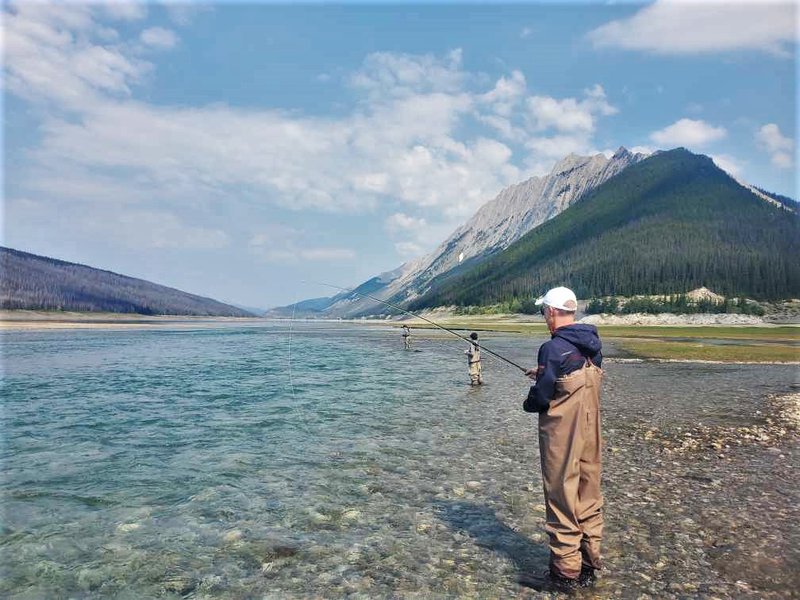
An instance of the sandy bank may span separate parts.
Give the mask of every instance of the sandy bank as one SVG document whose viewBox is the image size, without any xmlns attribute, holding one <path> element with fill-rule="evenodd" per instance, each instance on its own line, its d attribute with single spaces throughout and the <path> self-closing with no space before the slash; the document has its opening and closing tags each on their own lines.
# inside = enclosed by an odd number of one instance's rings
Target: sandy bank
<svg viewBox="0 0 800 600">
<path fill-rule="evenodd" d="M 658 314 L 645 314 L 638 313 L 627 315 L 610 315 L 606 314 L 594 315 L 588 315 L 580 319 L 580 322 L 598 325 L 627 325 L 650 326 L 707 326 L 712 325 L 735 326 L 773 326 L 773 324 L 765 321 L 762 317 L 751 315 L 727 314 L 689 314 L 683 315 L 666 313 Z"/>
<path fill-rule="evenodd" d="M 171 328 L 184 328 L 213 327 L 222 324 L 239 324 L 243 325 L 263 323 L 263 319 L 255 318 L 164 315 L 144 315 L 140 314 L 63 312 L 17 310 L 0 311 L 0 330 L 40 330 L 63 329 L 102 329 Z"/>
</svg>

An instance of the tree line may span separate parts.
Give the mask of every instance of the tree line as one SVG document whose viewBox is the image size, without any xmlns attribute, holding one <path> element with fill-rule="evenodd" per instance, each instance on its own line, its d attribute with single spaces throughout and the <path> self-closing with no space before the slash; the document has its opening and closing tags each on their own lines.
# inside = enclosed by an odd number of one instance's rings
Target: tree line
<svg viewBox="0 0 800 600">
<path fill-rule="evenodd" d="M 530 232 L 502 252 L 489 257 L 465 273 L 433 282 L 429 291 L 410 305 L 414 309 L 440 305 L 490 305 L 535 296 L 556 285 L 567 285 L 583 298 L 684 293 L 704 285 L 727 297 L 745 296 L 763 301 L 800 296 L 800 219 L 796 213 L 775 207 L 735 182 L 707 158 L 679 150 L 660 154 L 633 165 L 554 218 Z"/>
<path fill-rule="evenodd" d="M 645 297 L 622 300 L 615 297 L 590 299 L 585 308 L 586 314 L 598 314 L 602 313 L 619 314 L 625 314 L 646 313 L 650 314 L 671 313 L 683 314 L 706 313 L 764 315 L 766 311 L 758 304 L 743 297 L 737 298 L 726 298 L 722 300 L 715 300 L 711 298 L 704 298 L 697 300 L 691 300 L 684 294 L 659 297 Z"/>
<path fill-rule="evenodd" d="M 0 247 L 0 308 L 7 309 L 97 312 L 135 313 L 150 315 L 251 316 L 248 312 L 217 301 L 164 286 L 114 273 L 85 266 Z"/>
</svg>

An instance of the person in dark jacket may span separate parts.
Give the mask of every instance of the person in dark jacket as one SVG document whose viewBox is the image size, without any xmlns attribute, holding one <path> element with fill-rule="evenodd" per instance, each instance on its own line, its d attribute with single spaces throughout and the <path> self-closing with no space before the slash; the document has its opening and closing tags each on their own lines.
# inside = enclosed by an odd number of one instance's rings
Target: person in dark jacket
<svg viewBox="0 0 800 600">
<path fill-rule="evenodd" d="M 558 588 L 570 588 L 593 584 L 596 570 L 601 568 L 600 548 L 603 526 L 603 499 L 600 487 L 601 462 L 600 401 L 602 346 L 595 326 L 575 323 L 577 301 L 574 293 L 567 288 L 559 287 L 550 290 L 535 303 L 540 305 L 552 338 L 539 348 L 537 367 L 526 372 L 536 381 L 522 407 L 525 411 L 539 413 L 539 443 L 546 509 L 546 529 L 549 535 L 550 555 L 549 577 Z"/>
</svg>

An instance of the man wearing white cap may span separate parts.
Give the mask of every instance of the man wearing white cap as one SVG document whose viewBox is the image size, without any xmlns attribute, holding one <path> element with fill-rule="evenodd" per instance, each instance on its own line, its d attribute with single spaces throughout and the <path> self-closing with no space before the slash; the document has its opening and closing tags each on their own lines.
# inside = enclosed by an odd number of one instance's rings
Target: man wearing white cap
<svg viewBox="0 0 800 600">
<path fill-rule="evenodd" d="M 575 294 L 568 288 L 557 286 L 535 302 L 540 306 L 552 338 L 539 348 L 537 368 L 526 373 L 536 379 L 523 406 L 525 412 L 539 412 L 539 440 L 550 550 L 549 578 L 560 589 L 591 585 L 595 579 L 595 570 L 602 568 L 600 557 L 600 545 L 603 527 L 603 500 L 600 487 L 601 457 L 600 416 L 599 412 L 602 356 L 600 340 L 595 326 L 575 322 L 577 303 Z"/>
</svg>

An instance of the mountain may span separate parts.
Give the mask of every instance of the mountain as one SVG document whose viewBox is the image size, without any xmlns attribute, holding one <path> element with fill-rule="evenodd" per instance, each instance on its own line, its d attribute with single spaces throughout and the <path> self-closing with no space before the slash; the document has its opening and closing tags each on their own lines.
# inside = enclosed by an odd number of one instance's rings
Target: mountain
<svg viewBox="0 0 800 600">
<path fill-rule="evenodd" d="M 333 297 L 323 297 L 304 300 L 290 305 L 268 309 L 262 315 L 270 318 L 305 318 L 324 317 L 324 311 L 340 298 L 338 295 Z"/>
<path fill-rule="evenodd" d="M 360 290 L 385 300 L 400 302 L 412 299 L 425 292 L 431 281 L 449 272 L 458 272 L 509 246 L 532 229 L 566 209 L 589 191 L 630 166 L 644 159 L 646 155 L 629 151 L 622 146 L 610 159 L 601 153 L 591 156 L 569 155 L 554 166 L 550 174 L 543 177 L 534 177 L 506 188 L 479 209 L 475 215 L 448 238 L 432 253 L 408 263 L 393 271 L 382 274 L 362 284 Z M 367 298 L 350 295 L 332 299 L 331 305 L 322 310 L 329 316 L 354 316 L 384 311 L 382 305 Z"/>
<path fill-rule="evenodd" d="M 171 288 L 107 271 L 28 253 L 0 246 L 0 308 L 9 309 L 52 310 L 178 315 L 248 317 L 254 316 L 247 311 L 211 299 L 187 293 Z"/>
<path fill-rule="evenodd" d="M 758 299 L 776 299 L 800 296 L 800 263 L 796 260 L 800 250 L 800 217 L 788 204 L 742 185 L 716 166 L 710 158 L 681 148 L 652 155 L 630 166 L 598 186 L 555 217 L 526 234 L 508 248 L 461 273 L 442 276 L 431 282 L 430 291 L 410 304 L 411 310 L 440 305 L 480 305 L 531 297 L 557 285 L 568 285 L 583 299 L 594 296 L 681 293 L 704 285 L 726 296 L 746 295 Z"/>
<path fill-rule="evenodd" d="M 240 309 L 254 316 L 258 316 L 260 317 L 265 316 L 269 309 L 264 308 L 256 307 L 249 306 L 236 303 L 230 303 L 230 305 Z"/>
</svg>

